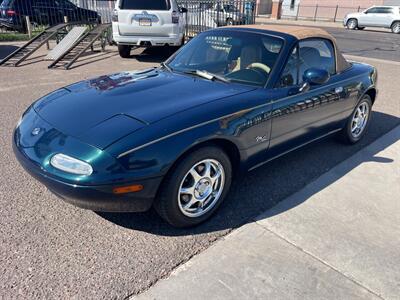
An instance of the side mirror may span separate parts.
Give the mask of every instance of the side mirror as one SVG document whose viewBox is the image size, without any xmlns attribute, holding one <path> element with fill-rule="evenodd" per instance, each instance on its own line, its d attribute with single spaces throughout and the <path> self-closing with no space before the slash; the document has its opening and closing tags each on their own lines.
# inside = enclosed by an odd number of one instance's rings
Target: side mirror
<svg viewBox="0 0 400 300">
<path fill-rule="evenodd" d="M 313 68 L 309 68 L 311 69 L 306 70 L 303 76 L 303 78 L 304 82 L 308 83 L 311 85 L 320 85 L 324 84 L 328 82 L 330 78 L 330 75 L 328 71 L 323 69 Z"/>
<path fill-rule="evenodd" d="M 178 10 L 182 13 L 187 13 L 188 11 L 188 9 L 183 7 L 182 7 Z"/>
</svg>

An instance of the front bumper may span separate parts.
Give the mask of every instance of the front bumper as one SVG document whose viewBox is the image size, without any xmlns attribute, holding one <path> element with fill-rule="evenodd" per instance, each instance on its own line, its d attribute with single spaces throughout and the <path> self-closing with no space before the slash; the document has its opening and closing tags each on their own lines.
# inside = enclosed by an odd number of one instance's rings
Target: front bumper
<svg viewBox="0 0 400 300">
<path fill-rule="evenodd" d="M 167 45 L 172 46 L 180 46 L 182 42 L 183 35 L 172 35 L 168 37 L 163 37 L 129 36 L 124 36 L 114 33 L 113 34 L 113 40 L 119 45 L 141 46 L 163 46 Z"/>
<path fill-rule="evenodd" d="M 55 178 L 28 156 L 33 152 L 17 146 L 14 139 L 13 144 L 13 150 L 19 162 L 28 173 L 48 188 L 52 192 L 66 202 L 81 208 L 95 211 L 112 212 L 142 212 L 147 210 L 151 207 L 162 179 L 162 177 L 147 179 L 134 182 L 120 184 L 116 183 L 111 185 L 81 185 L 64 182 Z M 127 186 L 132 184 L 140 184 L 145 187 L 139 192 L 117 195 L 112 192 L 115 187 Z"/>
</svg>

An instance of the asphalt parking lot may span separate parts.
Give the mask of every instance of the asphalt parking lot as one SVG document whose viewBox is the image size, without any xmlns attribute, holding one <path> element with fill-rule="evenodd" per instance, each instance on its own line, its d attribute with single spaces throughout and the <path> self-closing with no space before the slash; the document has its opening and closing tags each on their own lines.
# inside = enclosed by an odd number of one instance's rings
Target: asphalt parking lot
<svg viewBox="0 0 400 300">
<path fill-rule="evenodd" d="M 281 201 L 378 138 L 400 123 L 400 103 L 396 83 L 400 70 L 399 42 L 395 51 L 378 51 L 384 44 L 381 40 L 391 43 L 395 37 L 391 34 L 378 35 L 373 45 L 363 45 L 354 41 L 357 51 L 351 52 L 350 40 L 344 31 L 340 31 L 346 38 L 339 39 L 339 43 L 348 54 L 380 58 L 388 61 L 365 58 L 351 58 L 371 63 L 379 69 L 379 93 L 368 134 L 363 141 L 355 146 L 343 146 L 331 138 L 285 156 L 234 181 L 230 195 L 215 217 L 205 224 L 191 230 L 180 230 L 172 228 L 158 218 L 153 211 L 140 214 L 120 214 L 96 213 L 79 209 L 62 202 L 24 172 L 14 158 L 11 147 L 12 131 L 21 113 L 36 99 L 55 89 L 70 83 L 105 73 L 145 68 L 156 65 L 167 57 L 161 51 L 150 51 L 125 60 L 120 58 L 114 48 L 82 58 L 71 71 L 47 70 L 48 63 L 39 61 L 46 52 L 40 52 L 20 68 L 0 68 L 0 105 L 2 115 L 0 119 L 0 163 L 2 175 L 0 181 L 0 298 L 78 298 L 125 298 L 143 291 L 159 279 L 166 276 L 176 267 L 208 247 L 213 242 L 233 229 L 243 225 L 257 215 Z M 14 45 L 0 45 L 0 58 L 8 48 Z M 386 54 L 376 57 L 375 51 Z"/>
<path fill-rule="evenodd" d="M 400 61 L 400 35 L 393 34 L 383 29 L 373 30 L 369 29 L 352 31 L 340 28 L 324 28 L 330 33 L 335 36 L 343 53 L 348 55 L 352 55 L 396 61 Z"/>
</svg>

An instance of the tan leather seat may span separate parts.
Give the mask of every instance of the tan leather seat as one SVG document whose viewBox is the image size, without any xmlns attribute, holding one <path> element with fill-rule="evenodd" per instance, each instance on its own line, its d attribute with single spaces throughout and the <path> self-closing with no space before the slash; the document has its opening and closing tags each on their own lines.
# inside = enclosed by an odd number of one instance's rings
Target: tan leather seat
<svg viewBox="0 0 400 300">
<path fill-rule="evenodd" d="M 262 60 L 262 53 L 261 48 L 253 45 L 248 45 L 250 46 L 244 46 L 241 51 L 241 53 L 238 59 L 238 63 L 234 70 L 235 71 L 246 69 L 247 67 L 253 63 L 260 63 Z"/>
<path fill-rule="evenodd" d="M 253 63 L 260 63 L 262 60 L 262 53 L 260 47 L 250 46 L 246 46 L 242 49 L 240 58 L 241 58 L 240 66 L 241 70 L 246 68 Z"/>
</svg>

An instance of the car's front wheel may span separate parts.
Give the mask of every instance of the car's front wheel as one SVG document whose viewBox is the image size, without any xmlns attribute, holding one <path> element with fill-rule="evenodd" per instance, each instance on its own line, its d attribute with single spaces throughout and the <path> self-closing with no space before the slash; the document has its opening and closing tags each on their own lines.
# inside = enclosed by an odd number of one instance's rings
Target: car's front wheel
<svg viewBox="0 0 400 300">
<path fill-rule="evenodd" d="M 357 105 L 355 109 L 352 114 L 348 120 L 344 129 L 342 130 L 341 135 L 343 141 L 349 144 L 354 144 L 361 140 L 365 134 L 369 123 L 372 112 L 372 103 L 371 99 L 369 95 L 365 95 L 362 99 Z"/>
<path fill-rule="evenodd" d="M 182 159 L 167 176 L 163 182 L 157 199 L 155 203 L 155 208 L 161 217 L 173 226 L 178 227 L 190 227 L 201 223 L 208 219 L 218 208 L 228 193 L 231 184 L 232 172 L 232 166 L 229 158 L 221 148 L 209 146 L 197 150 L 191 153 Z"/>
<path fill-rule="evenodd" d="M 123 45 L 118 45 L 118 47 L 119 55 L 123 58 L 129 58 L 130 56 L 131 50 L 131 46 Z"/>
<path fill-rule="evenodd" d="M 357 29 L 358 25 L 358 23 L 357 19 L 351 18 L 353 19 L 349 19 L 346 24 L 347 28 L 351 30 L 353 30 Z"/>
<path fill-rule="evenodd" d="M 394 22 L 391 27 L 391 29 L 393 33 L 398 34 L 400 33 L 400 22 Z"/>
</svg>

